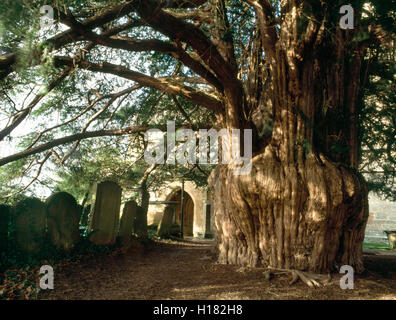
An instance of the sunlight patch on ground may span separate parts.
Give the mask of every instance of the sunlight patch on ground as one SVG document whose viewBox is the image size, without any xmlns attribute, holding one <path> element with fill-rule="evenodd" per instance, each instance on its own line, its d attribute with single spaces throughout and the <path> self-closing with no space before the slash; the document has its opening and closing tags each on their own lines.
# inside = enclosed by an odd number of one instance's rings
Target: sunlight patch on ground
<svg viewBox="0 0 396 320">
<path fill-rule="evenodd" d="M 391 294 L 387 295 L 381 296 L 376 299 L 380 300 L 396 300 L 396 295 L 394 294 Z"/>
</svg>

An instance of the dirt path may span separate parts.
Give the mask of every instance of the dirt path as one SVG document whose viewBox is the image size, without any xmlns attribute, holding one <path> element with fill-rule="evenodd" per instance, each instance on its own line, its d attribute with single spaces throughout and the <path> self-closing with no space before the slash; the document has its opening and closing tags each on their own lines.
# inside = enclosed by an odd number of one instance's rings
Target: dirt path
<svg viewBox="0 0 396 320">
<path fill-rule="evenodd" d="M 300 282 L 292 286 L 288 286 L 290 275 L 276 275 L 272 281 L 265 281 L 263 274 L 264 269 L 255 268 L 249 269 L 215 264 L 215 258 L 211 253 L 213 243 L 206 241 L 180 243 L 174 242 L 160 243 L 143 253 L 135 249 L 124 254 L 108 255 L 81 263 L 71 268 L 61 268 L 55 270 L 55 290 L 41 294 L 38 299 L 148 299 L 392 299 L 396 299 L 396 256 L 365 256 L 368 269 L 364 274 L 355 277 L 355 290 L 340 290 L 339 281 L 340 275 L 335 275 L 331 284 L 323 288 L 311 289 Z"/>
</svg>

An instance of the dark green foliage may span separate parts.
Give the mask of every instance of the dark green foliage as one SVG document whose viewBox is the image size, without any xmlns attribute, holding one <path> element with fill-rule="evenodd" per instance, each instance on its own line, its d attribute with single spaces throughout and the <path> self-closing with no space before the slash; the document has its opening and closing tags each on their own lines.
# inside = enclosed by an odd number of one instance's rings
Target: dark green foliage
<svg viewBox="0 0 396 320">
<path fill-rule="evenodd" d="M 363 93 L 362 100 L 362 108 L 360 116 L 361 130 L 361 164 L 360 169 L 364 174 L 368 182 L 370 190 L 382 197 L 396 202 L 395 182 L 396 164 L 396 86 L 395 82 L 396 60 L 396 49 L 393 42 L 377 47 L 372 47 L 366 61 L 368 70 L 367 85 Z"/>
</svg>

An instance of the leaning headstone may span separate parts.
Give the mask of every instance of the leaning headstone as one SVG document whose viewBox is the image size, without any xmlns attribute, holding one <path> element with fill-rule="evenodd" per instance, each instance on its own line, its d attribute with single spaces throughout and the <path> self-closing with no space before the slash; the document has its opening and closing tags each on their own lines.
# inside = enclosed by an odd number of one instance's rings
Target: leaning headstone
<svg viewBox="0 0 396 320">
<path fill-rule="evenodd" d="M 65 192 L 59 192 L 48 198 L 46 202 L 46 207 L 48 223 L 48 229 L 49 239 L 56 248 L 68 251 L 75 247 L 78 243 L 80 239 L 79 230 L 79 222 L 81 214 L 81 208 L 77 203 L 73 196 Z"/>
<path fill-rule="evenodd" d="M 96 185 L 93 202 L 93 207 L 89 225 L 89 238 L 92 243 L 99 245 L 112 245 L 115 243 L 119 225 L 119 216 L 121 200 L 121 187 L 116 183 L 110 181 L 106 181 Z"/>
<path fill-rule="evenodd" d="M 160 237 L 169 237 L 171 234 L 171 229 L 173 222 L 175 212 L 175 207 L 173 206 L 166 206 L 164 212 L 163 217 L 158 227 L 157 235 Z"/>
<path fill-rule="evenodd" d="M 134 201 L 129 201 L 125 203 L 122 216 L 121 218 L 120 225 L 119 236 L 121 241 L 121 245 L 124 247 L 129 247 L 131 244 L 131 240 L 132 240 L 131 236 L 134 230 L 134 225 L 137 212 L 137 203 Z"/>
<path fill-rule="evenodd" d="M 46 234 L 46 212 L 44 203 L 36 198 L 28 198 L 19 202 L 15 207 L 14 213 L 15 217 L 15 238 L 18 245 L 23 252 L 30 254 L 35 254 L 39 253 L 44 243 Z"/>
<path fill-rule="evenodd" d="M 147 239 L 148 235 L 147 216 L 147 211 L 141 206 L 138 205 L 137 209 L 137 213 L 135 221 L 134 229 L 134 233 L 140 238 L 143 239 Z"/>
<path fill-rule="evenodd" d="M 11 211 L 11 207 L 6 205 L 0 205 L 0 252 L 1 252 L 7 248 L 8 236 L 8 230 L 9 222 Z"/>
</svg>

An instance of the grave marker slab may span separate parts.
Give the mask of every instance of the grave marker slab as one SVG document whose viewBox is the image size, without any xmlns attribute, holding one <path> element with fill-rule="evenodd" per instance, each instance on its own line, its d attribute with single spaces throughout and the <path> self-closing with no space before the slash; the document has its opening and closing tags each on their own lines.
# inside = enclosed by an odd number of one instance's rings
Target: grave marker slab
<svg viewBox="0 0 396 320">
<path fill-rule="evenodd" d="M 112 245 L 115 243 L 119 225 L 119 216 L 121 201 L 121 195 L 122 189 L 116 182 L 106 181 L 95 185 L 96 192 L 93 193 L 93 207 L 90 219 L 89 230 L 90 235 L 89 238 L 92 243 L 99 245 Z"/>
<path fill-rule="evenodd" d="M 15 215 L 15 236 L 17 244 L 23 252 L 30 254 L 37 254 L 40 252 L 45 240 L 46 234 L 46 227 L 47 223 L 46 216 L 46 208 L 44 203 L 40 200 L 36 198 L 28 198 L 19 202 L 15 207 L 14 213 Z"/>
<path fill-rule="evenodd" d="M 134 230 L 134 226 L 138 207 L 136 202 L 134 201 L 129 201 L 125 203 L 122 216 L 121 218 L 120 225 L 119 235 L 121 240 L 121 243 L 123 247 L 129 247 L 131 244 L 131 236 Z"/>
<path fill-rule="evenodd" d="M 48 232 L 51 242 L 59 249 L 69 251 L 77 245 L 80 239 L 79 230 L 79 222 L 81 214 L 81 208 L 77 203 L 73 196 L 65 192 L 59 192 L 48 198 L 46 202 L 46 208 L 48 223 Z"/>
</svg>

